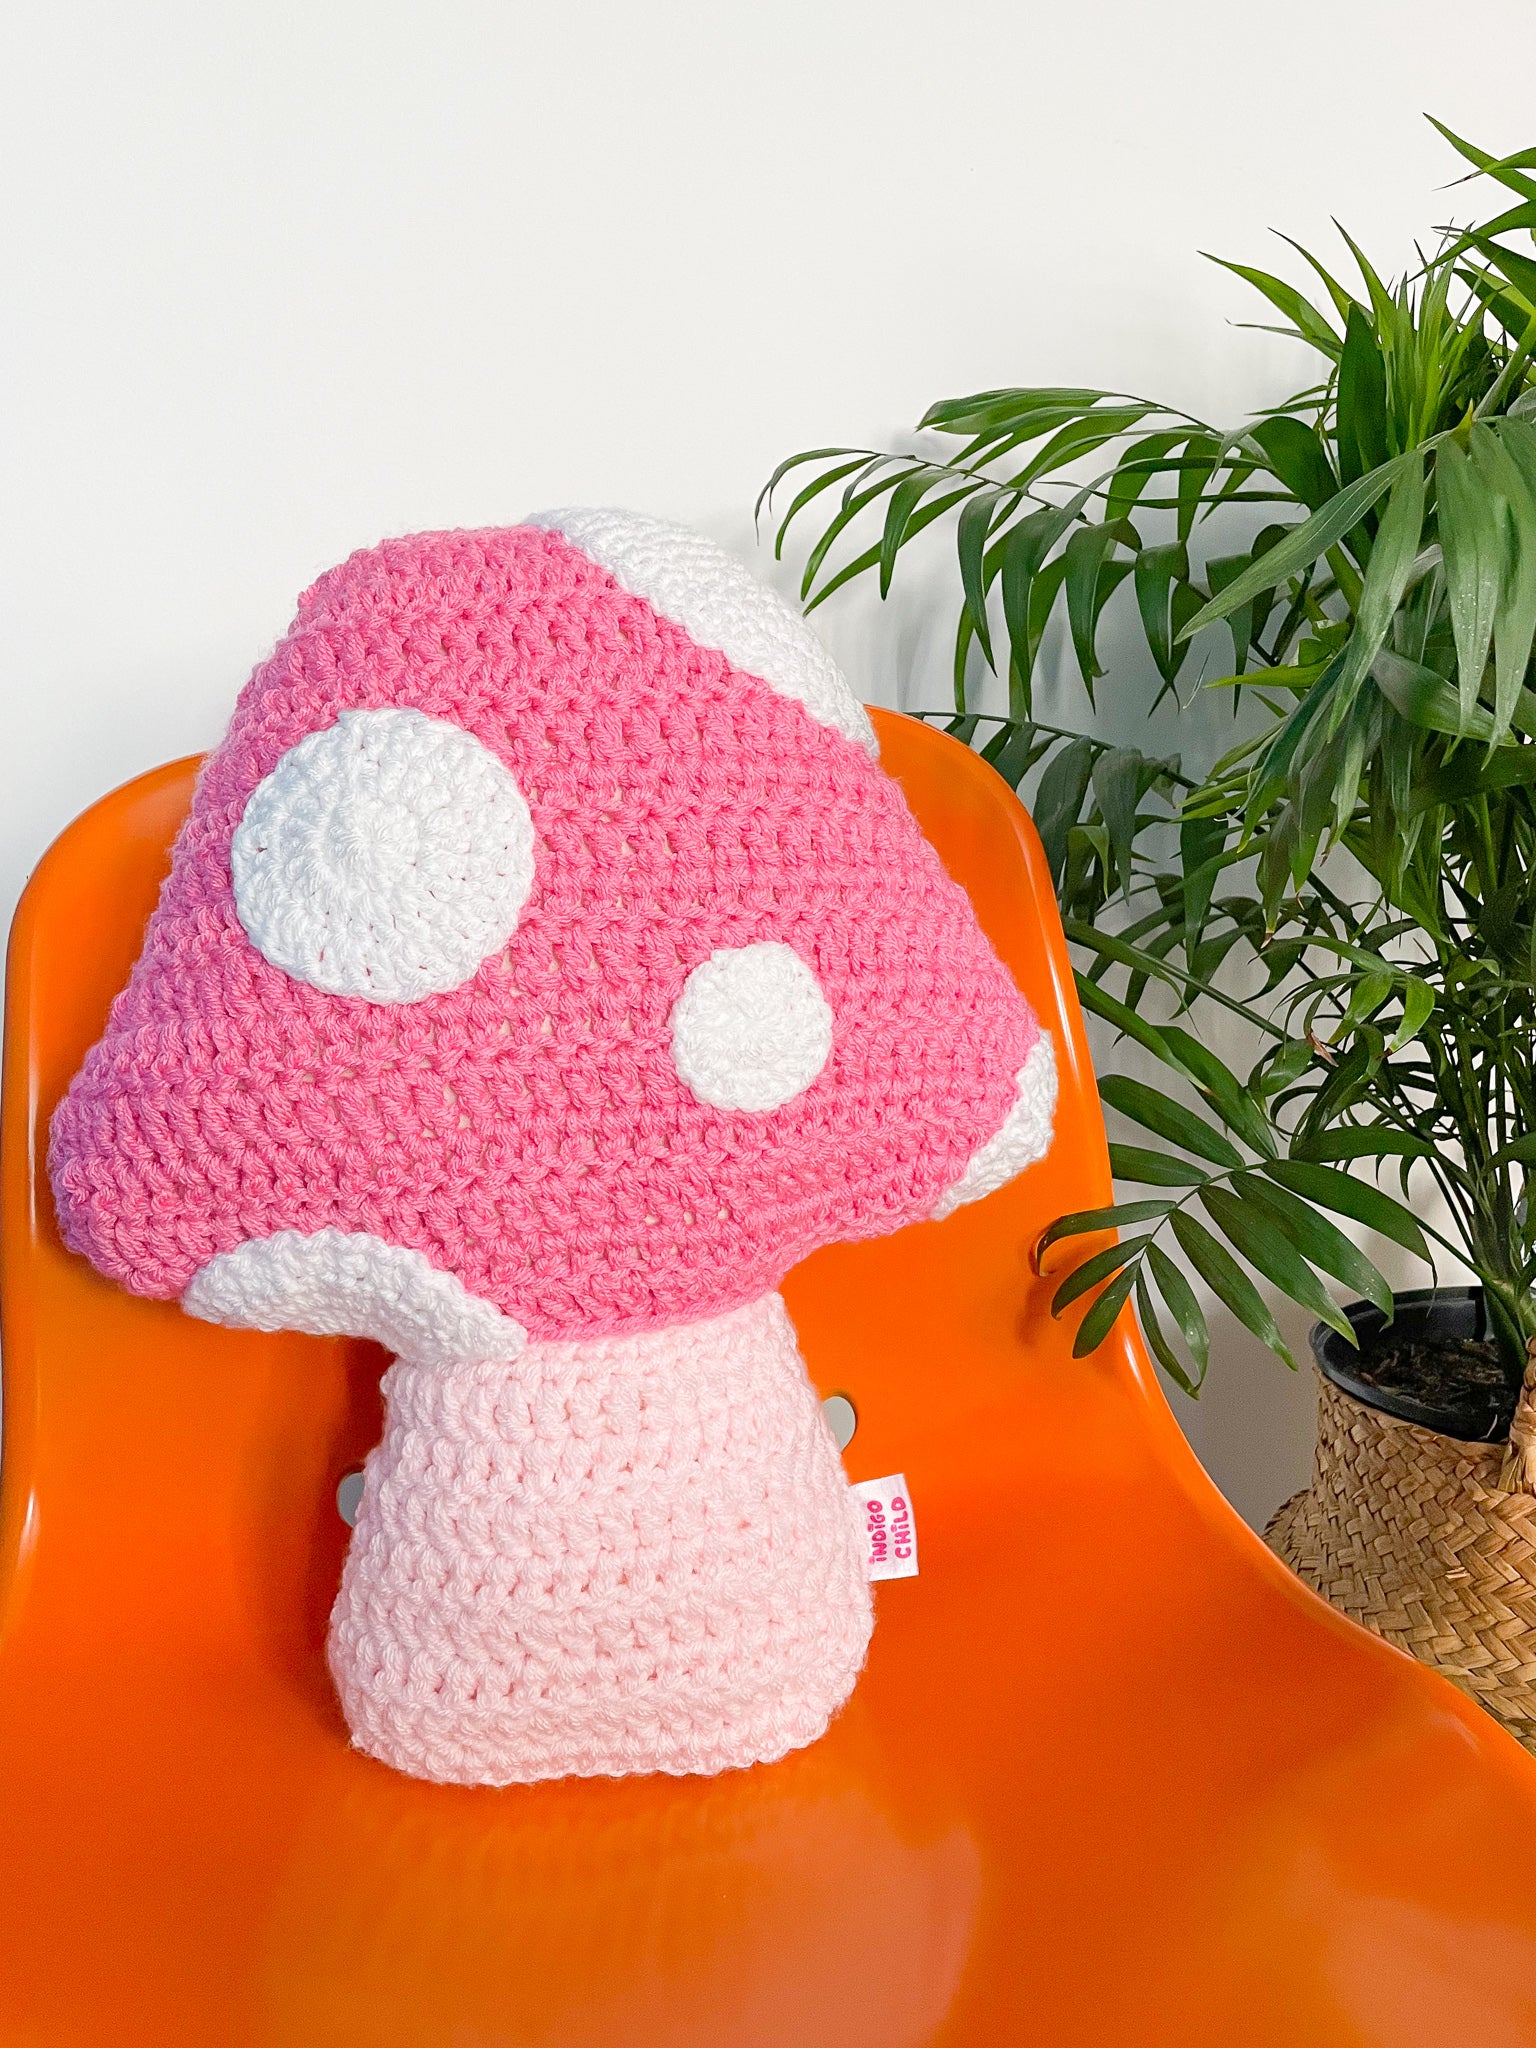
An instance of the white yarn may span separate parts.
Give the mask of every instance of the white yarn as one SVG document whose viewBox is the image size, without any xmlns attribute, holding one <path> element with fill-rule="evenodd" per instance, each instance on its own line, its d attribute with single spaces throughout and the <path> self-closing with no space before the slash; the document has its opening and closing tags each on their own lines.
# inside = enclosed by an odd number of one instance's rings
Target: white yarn
<svg viewBox="0 0 1536 2048">
<path fill-rule="evenodd" d="M 309 735 L 288 751 L 250 796 L 230 849 L 234 895 L 240 921 L 258 952 L 283 971 L 330 994 L 358 996 L 378 1004 L 416 1001 L 458 988 L 510 937 L 532 886 L 534 832 L 528 807 L 509 769 L 464 728 L 408 708 L 343 711 L 334 725 Z"/>
<path fill-rule="evenodd" d="M 1016 1077 L 1016 1099 L 1001 1129 L 974 1153 L 961 1177 L 946 1190 L 932 1212 L 934 1218 L 944 1218 L 959 1206 L 994 1192 L 1044 1155 L 1050 1145 L 1057 1092 L 1057 1073 L 1050 1034 L 1042 1032 Z"/>
<path fill-rule="evenodd" d="M 689 974 L 671 1015 L 672 1055 L 680 1077 L 698 1099 L 717 1108 L 760 1112 L 777 1108 L 805 1090 L 819 1076 L 832 1050 L 833 1014 L 812 970 L 791 947 L 776 940 L 716 951 Z"/>
<path fill-rule="evenodd" d="M 743 564 L 705 536 L 660 520 L 618 509 L 568 508 L 534 514 L 524 524 L 556 532 L 614 577 L 623 588 L 686 630 L 700 646 L 720 651 L 737 668 L 804 704 L 811 715 L 877 756 L 878 747 L 867 712 L 809 626 L 779 595 L 756 580 Z"/>
<path fill-rule="evenodd" d="M 466 1289 L 456 1276 L 432 1266 L 421 1252 L 391 1244 L 369 1232 L 344 1232 L 328 1227 L 311 1234 L 287 1230 L 249 1241 L 208 1261 L 191 1279 L 181 1298 L 183 1307 L 196 1317 L 229 1327 L 365 1337 L 424 1366 L 442 1366 L 515 1360 L 528 1338 L 521 1325 Z"/>
</svg>

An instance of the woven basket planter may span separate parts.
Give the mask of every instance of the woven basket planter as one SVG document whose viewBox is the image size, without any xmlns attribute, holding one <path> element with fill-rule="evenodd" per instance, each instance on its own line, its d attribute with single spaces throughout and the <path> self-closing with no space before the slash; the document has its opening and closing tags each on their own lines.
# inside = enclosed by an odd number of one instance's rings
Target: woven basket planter
<svg viewBox="0 0 1536 2048">
<path fill-rule="evenodd" d="M 1536 1754 L 1536 1496 L 1520 1485 L 1524 1460 L 1512 1456 L 1506 1442 L 1465 1442 L 1366 1405 L 1320 1373 L 1317 1447 L 1311 1485 L 1279 1509 L 1265 1533 L 1271 1548 L 1303 1579 L 1342 1612 L 1451 1678 Z M 1522 1412 L 1533 1396 L 1535 1373 L 1527 1375 Z"/>
</svg>

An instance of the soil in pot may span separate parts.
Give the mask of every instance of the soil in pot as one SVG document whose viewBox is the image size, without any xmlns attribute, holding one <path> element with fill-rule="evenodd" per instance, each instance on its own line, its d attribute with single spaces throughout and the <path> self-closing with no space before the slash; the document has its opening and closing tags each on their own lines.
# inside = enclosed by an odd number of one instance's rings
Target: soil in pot
<svg viewBox="0 0 1536 2048">
<path fill-rule="evenodd" d="M 1461 1412 L 1469 1419 L 1484 1412 L 1490 1402 L 1501 1400 L 1507 1379 L 1496 1342 L 1466 1338 L 1442 1342 L 1394 1338 L 1390 1328 L 1372 1344 L 1363 1346 L 1353 1365 L 1356 1378 L 1379 1393 L 1406 1397 L 1445 1412 Z"/>
<path fill-rule="evenodd" d="M 1444 1289 L 1405 1293 L 1396 1297 L 1396 1317 L 1390 1324 L 1369 1304 L 1353 1303 L 1346 1311 L 1358 1340 L 1358 1350 L 1324 1324 L 1313 1332 L 1313 1348 L 1321 1368 L 1336 1385 L 1369 1405 L 1439 1433 L 1471 1442 L 1499 1441 L 1506 1438 L 1519 1390 L 1488 1331 L 1481 1289 Z"/>
</svg>

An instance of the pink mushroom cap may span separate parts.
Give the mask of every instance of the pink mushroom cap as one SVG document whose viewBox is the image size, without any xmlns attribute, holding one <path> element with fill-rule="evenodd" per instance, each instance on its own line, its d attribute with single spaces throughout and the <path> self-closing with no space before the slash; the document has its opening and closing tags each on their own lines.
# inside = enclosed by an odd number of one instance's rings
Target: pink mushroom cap
<svg viewBox="0 0 1536 2048">
<path fill-rule="evenodd" d="M 133 977 L 53 1121 L 52 1172 L 66 1242 L 127 1288 L 212 1313 L 193 1285 L 224 1256 L 265 1240 L 374 1241 L 412 1255 L 536 1339 L 616 1334 L 693 1320 L 759 1298 L 813 1248 L 927 1218 L 1039 1156 L 1050 1128 L 1049 1043 L 873 751 L 861 713 L 799 620 L 708 544 L 642 520 L 631 527 L 706 590 L 742 599 L 788 648 L 782 675 L 752 673 L 721 647 L 710 610 L 677 600 L 573 514 L 547 525 L 418 535 L 357 553 L 304 594 L 293 626 L 242 692 L 227 736 L 206 761 Z M 356 1292 L 352 1308 L 295 1306 L 283 1321 L 396 1340 L 399 1332 Z M 1024 1150 L 998 1139 L 1019 1117 L 1023 1073 L 1036 1075 Z M 406 874 L 398 918 L 377 911 Z M 465 858 L 441 864 L 457 831 Z"/>
</svg>

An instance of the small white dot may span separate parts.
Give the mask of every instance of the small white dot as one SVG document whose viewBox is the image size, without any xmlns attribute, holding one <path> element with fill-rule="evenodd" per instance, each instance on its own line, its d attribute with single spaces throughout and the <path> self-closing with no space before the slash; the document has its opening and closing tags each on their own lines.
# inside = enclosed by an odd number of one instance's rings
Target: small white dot
<svg viewBox="0 0 1536 2048">
<path fill-rule="evenodd" d="M 833 1015 L 813 971 L 790 946 L 771 940 L 736 949 L 720 949 L 690 973 L 671 1016 L 673 1056 L 680 1078 L 700 1100 L 716 1108 L 761 1112 L 777 1108 L 805 1091 L 822 1072 L 832 1049 Z"/>
</svg>

